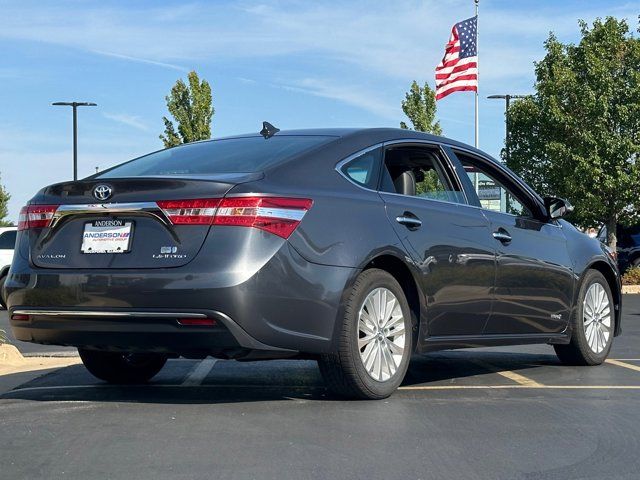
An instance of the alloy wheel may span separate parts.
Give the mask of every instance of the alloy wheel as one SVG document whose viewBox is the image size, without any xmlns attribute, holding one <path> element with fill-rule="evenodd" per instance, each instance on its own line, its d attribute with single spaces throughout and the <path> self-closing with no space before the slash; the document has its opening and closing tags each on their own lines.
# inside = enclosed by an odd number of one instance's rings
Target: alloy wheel
<svg viewBox="0 0 640 480">
<path fill-rule="evenodd" d="M 361 360 L 368 374 L 375 380 L 382 382 L 386 381 L 395 375 L 402 361 L 405 351 L 405 341 L 406 337 L 405 326 L 405 320 L 400 303 L 395 295 L 388 288 L 376 288 L 367 295 L 360 309 L 358 317 L 358 348 Z"/>
<path fill-rule="evenodd" d="M 594 353 L 599 354 L 606 349 L 611 335 L 612 313 L 610 302 L 606 291 L 600 283 L 594 283 L 587 290 L 583 303 L 583 317 L 585 337 L 590 348 Z"/>
</svg>

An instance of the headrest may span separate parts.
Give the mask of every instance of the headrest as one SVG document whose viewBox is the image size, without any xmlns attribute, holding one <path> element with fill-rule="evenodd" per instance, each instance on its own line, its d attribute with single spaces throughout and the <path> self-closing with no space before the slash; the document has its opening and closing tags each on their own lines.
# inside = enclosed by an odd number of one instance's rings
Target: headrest
<svg viewBox="0 0 640 480">
<path fill-rule="evenodd" d="M 394 179 L 394 185 L 397 193 L 409 196 L 416 196 L 416 181 L 414 173 L 410 169 L 402 173 Z"/>
</svg>

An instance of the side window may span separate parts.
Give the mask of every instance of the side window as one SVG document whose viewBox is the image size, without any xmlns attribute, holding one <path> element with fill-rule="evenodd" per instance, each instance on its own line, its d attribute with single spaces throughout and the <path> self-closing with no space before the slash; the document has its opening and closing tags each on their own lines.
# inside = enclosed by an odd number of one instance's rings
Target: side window
<svg viewBox="0 0 640 480">
<path fill-rule="evenodd" d="M 354 182 L 367 188 L 373 189 L 377 188 L 379 172 L 379 164 L 382 153 L 382 147 L 364 153 L 345 164 L 341 168 L 342 172 Z"/>
<path fill-rule="evenodd" d="M 13 250 L 15 246 L 17 232 L 14 230 L 10 230 L 0 234 L 0 249 L 6 249 Z"/>
<path fill-rule="evenodd" d="M 481 204 L 482 208 L 503 213 L 524 217 L 533 217 L 531 211 L 520 197 L 512 190 L 503 185 L 494 174 L 490 173 L 487 168 L 472 158 L 460 153 L 456 152 L 458 157 L 470 179 L 476 191 Z"/>
<path fill-rule="evenodd" d="M 434 149 L 416 146 L 399 146 L 386 149 L 385 155 L 381 191 L 456 203 L 466 203 L 465 197 L 458 186 L 454 185 L 444 168 L 439 151 Z"/>
</svg>

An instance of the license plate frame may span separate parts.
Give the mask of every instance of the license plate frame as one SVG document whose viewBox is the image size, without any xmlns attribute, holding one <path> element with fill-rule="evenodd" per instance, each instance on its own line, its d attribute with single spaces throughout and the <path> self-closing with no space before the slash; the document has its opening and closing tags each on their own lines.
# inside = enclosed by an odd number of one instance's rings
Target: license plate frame
<svg viewBox="0 0 640 480">
<path fill-rule="evenodd" d="M 125 254 L 131 252 L 132 241 L 134 230 L 134 224 L 133 220 L 112 219 L 106 220 L 96 220 L 85 222 L 83 228 L 80 250 L 82 254 L 96 255 L 103 254 Z M 113 234 L 127 234 L 123 237 L 114 237 Z M 93 235 L 87 236 L 88 233 Z"/>
</svg>

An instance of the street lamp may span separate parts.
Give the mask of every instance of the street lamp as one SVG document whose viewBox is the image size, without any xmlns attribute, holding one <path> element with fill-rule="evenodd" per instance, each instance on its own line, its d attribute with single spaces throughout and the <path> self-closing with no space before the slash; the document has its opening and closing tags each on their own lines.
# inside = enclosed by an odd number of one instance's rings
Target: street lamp
<svg viewBox="0 0 640 480">
<path fill-rule="evenodd" d="M 507 164 L 510 158 L 510 150 L 509 127 L 509 108 L 511 99 L 518 99 L 530 97 L 532 95 L 517 95 L 506 94 L 502 95 L 491 95 L 486 98 L 491 99 L 505 99 L 505 130 L 506 128 L 505 137 L 505 149 Z"/>
<path fill-rule="evenodd" d="M 55 102 L 51 104 L 54 106 L 71 106 L 73 111 L 73 177 L 74 181 L 77 180 L 77 107 L 84 106 L 97 106 L 97 103 L 83 102 Z"/>
</svg>

